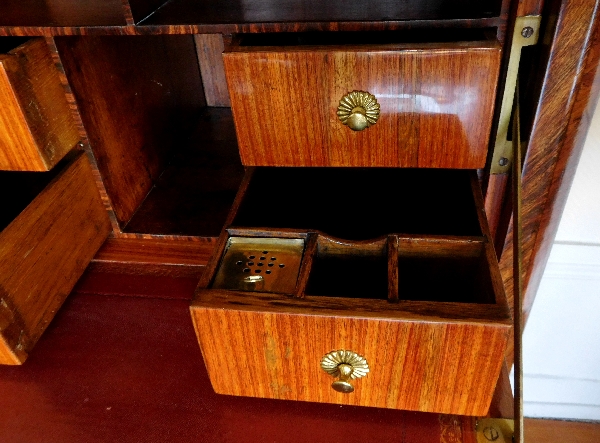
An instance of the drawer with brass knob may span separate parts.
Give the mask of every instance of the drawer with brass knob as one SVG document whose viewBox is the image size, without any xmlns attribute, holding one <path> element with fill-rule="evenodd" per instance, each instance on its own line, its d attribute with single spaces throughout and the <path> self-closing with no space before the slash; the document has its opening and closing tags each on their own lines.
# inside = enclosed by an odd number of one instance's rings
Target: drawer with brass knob
<svg viewBox="0 0 600 443">
<path fill-rule="evenodd" d="M 192 318 L 214 391 L 224 394 L 357 405 L 469 415 L 486 415 L 503 362 L 511 319 L 485 217 L 479 186 L 474 171 L 383 168 L 249 168 L 227 223 L 190 307 Z"/>
<path fill-rule="evenodd" d="M 223 55 L 242 162 L 249 166 L 358 166 L 445 168 L 484 168 L 486 159 L 501 55 L 499 43 L 481 31 L 430 31 L 426 33 L 414 31 L 356 34 L 352 32 L 242 35 L 236 38 Z"/>
</svg>

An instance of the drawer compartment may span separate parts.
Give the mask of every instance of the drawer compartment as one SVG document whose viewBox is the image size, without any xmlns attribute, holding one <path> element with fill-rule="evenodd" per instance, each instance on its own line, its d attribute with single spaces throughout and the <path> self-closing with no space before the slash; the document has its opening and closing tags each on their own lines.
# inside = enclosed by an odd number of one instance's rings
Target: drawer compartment
<svg viewBox="0 0 600 443">
<path fill-rule="evenodd" d="M 214 390 L 223 394 L 335 403 L 468 415 L 486 415 L 499 375 L 512 322 L 489 234 L 477 180 L 472 171 L 382 169 L 378 171 L 350 168 L 322 170 L 310 168 L 291 168 L 283 172 L 275 168 L 250 168 L 225 228 L 191 305 L 192 318 Z M 321 360 L 332 351 L 351 351 L 366 359 L 370 371 L 363 377 L 349 381 L 355 392 L 342 394 L 331 388 L 335 379 L 321 367 Z M 273 290 L 264 263 L 271 261 L 273 247 L 296 241 L 300 263 L 284 289 Z M 233 243 L 246 241 L 257 245 L 230 261 L 226 260 Z M 403 200 L 405 179 L 413 182 L 412 196 Z M 244 286 L 221 283 L 244 278 L 244 270 L 249 277 Z M 446 191 L 450 192 L 458 210 L 445 203 Z M 357 188 L 374 198 L 365 201 Z M 232 263 L 231 277 L 226 277 L 228 263 Z M 329 186 L 321 180 L 330 180 L 338 186 Z M 336 227 L 336 223 L 345 218 L 345 226 Z M 387 180 L 390 187 L 380 187 Z"/>
<path fill-rule="evenodd" d="M 56 68 L 46 41 L 42 37 L 29 40 L 7 38 L 0 40 L 0 113 L 0 170 L 23 171 L 47 171 L 57 164 L 78 142 L 79 136 Z"/>
<path fill-rule="evenodd" d="M 23 363 L 91 260 L 110 232 L 110 223 L 94 181 L 90 164 L 83 152 L 68 154 L 51 172 L 0 172 L 0 184 L 3 189 L 11 189 L 7 196 L 0 219 L 0 343 L 0 364 L 18 365 Z"/>
<path fill-rule="evenodd" d="M 376 33 L 373 44 L 355 44 L 357 34 L 345 33 L 315 37 L 300 36 L 290 42 L 286 37 L 247 36 L 239 39 L 223 54 L 242 163 L 254 166 L 359 166 L 442 168 L 484 168 L 486 159 L 500 62 L 500 46 L 495 40 L 485 40 L 484 32 L 465 35 L 476 40 L 435 42 L 435 36 L 422 44 L 424 37 L 391 33 L 378 38 Z M 356 117 L 358 121 L 367 115 L 379 116 L 374 124 L 368 116 L 370 126 L 362 130 L 351 130 L 349 121 Z M 352 92 L 372 94 L 377 103 L 352 95 L 340 109 L 343 98 Z M 441 35 L 440 40 L 448 39 L 448 35 Z"/>
</svg>

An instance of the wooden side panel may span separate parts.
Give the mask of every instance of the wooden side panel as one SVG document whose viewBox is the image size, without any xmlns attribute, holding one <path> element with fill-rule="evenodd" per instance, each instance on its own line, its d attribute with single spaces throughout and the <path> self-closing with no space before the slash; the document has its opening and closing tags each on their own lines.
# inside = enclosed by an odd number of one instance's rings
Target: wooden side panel
<svg viewBox="0 0 600 443">
<path fill-rule="evenodd" d="M 45 40 L 40 38 L 31 40 L 5 55 L 0 55 L 0 121 L 0 170 L 45 171 L 49 170 L 73 148 L 79 139 L 78 133 L 67 102 L 66 96 Z"/>
<path fill-rule="evenodd" d="M 522 219 L 523 237 L 523 263 L 525 294 L 523 308 L 525 318 L 529 314 L 542 277 L 582 150 L 590 123 L 600 95 L 600 24 L 597 1 L 566 0 L 562 2 L 551 2 L 548 6 L 560 6 L 560 10 L 551 11 L 557 16 L 556 28 L 548 30 L 548 36 L 540 42 L 548 64 L 541 85 L 541 93 L 523 167 L 523 215 Z M 512 263 L 512 227 L 510 225 L 500 260 L 500 267 L 511 307 L 513 290 Z M 509 343 L 506 360 L 512 362 L 512 347 Z"/>
<path fill-rule="evenodd" d="M 360 166 L 482 168 L 485 162 L 500 62 L 500 49 L 497 43 L 473 44 L 371 49 L 322 48 L 315 50 L 300 50 L 292 48 L 227 52 L 224 57 L 242 159 L 245 165 L 291 166 Z M 339 122 L 337 108 L 341 97 L 354 90 L 366 91 L 376 96 L 381 107 L 381 114 L 376 124 L 360 132 L 353 131 Z"/>
<path fill-rule="evenodd" d="M 224 394 L 414 410 L 469 415 L 486 415 L 500 371 L 507 338 L 507 325 L 481 322 L 398 320 L 385 314 L 371 317 L 349 310 L 344 314 L 314 307 L 303 312 L 302 307 L 312 303 L 295 300 L 280 301 L 282 308 L 252 308 L 254 295 L 246 294 L 247 300 L 224 293 L 220 295 L 214 291 L 200 293 L 200 299 L 191 306 L 192 316 L 212 385 L 216 392 Z M 365 356 L 371 370 L 366 377 L 354 381 L 355 392 L 351 394 L 336 393 L 330 386 L 334 379 L 320 368 L 320 360 L 328 352 L 341 349 L 351 350 Z"/>
<path fill-rule="evenodd" d="M 0 337 L 0 347 L 5 346 L 0 352 L 1 364 L 17 364 L 23 362 L 107 236 L 110 230 L 110 223 L 94 183 L 90 163 L 82 152 L 0 235 Z"/>
<path fill-rule="evenodd" d="M 172 153 L 189 133 L 181 130 L 204 104 L 201 80 L 192 36 L 64 37 L 54 39 L 79 108 L 92 149 L 118 221 L 123 225 L 130 219 L 166 166 Z"/>
<path fill-rule="evenodd" d="M 194 36 L 200 68 L 207 106 L 224 107 L 230 107 L 231 105 L 227 86 L 222 54 L 224 50 L 224 43 L 222 34 L 200 34 Z"/>
</svg>

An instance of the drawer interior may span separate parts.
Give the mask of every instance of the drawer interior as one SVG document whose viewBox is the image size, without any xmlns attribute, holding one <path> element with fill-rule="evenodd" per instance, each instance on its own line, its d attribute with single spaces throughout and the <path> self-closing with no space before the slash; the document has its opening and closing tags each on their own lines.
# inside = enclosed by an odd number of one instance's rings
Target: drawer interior
<svg viewBox="0 0 600 443">
<path fill-rule="evenodd" d="M 217 284 L 212 276 L 204 283 L 207 287 L 248 292 L 270 292 L 310 299 L 314 297 L 382 300 L 404 303 L 421 302 L 506 305 L 485 217 L 475 171 L 407 169 L 343 168 L 250 168 L 238 195 L 221 240 L 222 248 L 216 248 L 216 258 L 206 275 L 217 275 Z M 232 265 L 230 243 L 244 240 L 256 243 L 255 251 L 272 249 L 269 243 L 288 242 L 290 238 L 304 242 L 299 252 L 301 264 L 284 290 L 278 291 L 268 284 L 274 277 L 259 274 L 270 268 L 262 267 L 260 252 L 248 252 L 236 259 L 237 267 Z M 262 254 L 268 264 L 270 254 Z M 231 266 L 230 276 L 224 269 Z M 223 284 L 230 277 L 233 283 Z"/>
<path fill-rule="evenodd" d="M 379 168 L 256 168 L 232 225 L 239 227 L 258 227 L 289 228 L 320 231 L 332 236 L 347 240 L 359 240 L 372 239 L 393 233 L 470 236 L 482 235 L 472 190 L 470 171 Z"/>
</svg>

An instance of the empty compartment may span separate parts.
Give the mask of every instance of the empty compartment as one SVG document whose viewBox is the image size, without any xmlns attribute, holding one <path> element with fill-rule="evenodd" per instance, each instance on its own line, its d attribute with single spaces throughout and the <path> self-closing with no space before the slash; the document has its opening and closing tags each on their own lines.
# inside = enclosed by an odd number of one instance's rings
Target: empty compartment
<svg viewBox="0 0 600 443">
<path fill-rule="evenodd" d="M 42 37 L 23 41 L 19 38 L 0 38 L 0 110 L 0 170 L 23 171 L 48 171 L 57 164 L 79 141 L 79 135 L 67 99 L 66 95 L 48 45 Z"/>
<path fill-rule="evenodd" d="M 398 292 L 400 300 L 492 304 L 496 302 L 490 271 L 490 264 L 488 263 L 484 243 L 444 239 L 404 239 L 400 238 L 398 249 Z"/>
<path fill-rule="evenodd" d="M 312 260 L 312 266 L 305 294 L 310 295 L 355 298 L 387 299 L 388 291 L 387 241 L 383 240 L 372 243 L 364 243 L 346 244 L 320 236 L 316 253 Z"/>
<path fill-rule="evenodd" d="M 129 233 L 182 236 L 217 237 L 220 233 L 244 174 L 239 156 L 230 108 L 207 107 L 193 35 L 167 35 L 163 36 L 93 36 L 56 38 L 56 44 L 80 110 L 107 194 L 121 229 Z"/>
<path fill-rule="evenodd" d="M 476 236 L 481 234 L 471 183 L 470 171 L 448 170 L 371 168 L 256 168 L 243 200 L 231 225 L 241 227 L 267 227 L 317 230 L 338 238 L 349 240 L 363 240 L 379 238 L 392 233 Z"/>
</svg>

